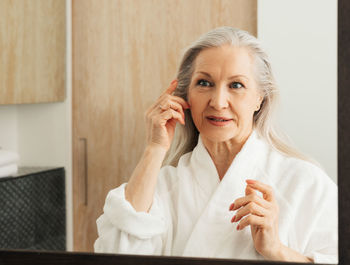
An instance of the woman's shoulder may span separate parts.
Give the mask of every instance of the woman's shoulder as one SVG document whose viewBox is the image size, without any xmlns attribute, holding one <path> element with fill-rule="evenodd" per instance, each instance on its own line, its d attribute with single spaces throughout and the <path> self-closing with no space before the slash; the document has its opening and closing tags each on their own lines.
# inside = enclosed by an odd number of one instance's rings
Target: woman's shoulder
<svg viewBox="0 0 350 265">
<path fill-rule="evenodd" d="M 321 166 L 309 161 L 293 157 L 285 157 L 285 169 L 291 172 L 290 176 L 291 180 L 289 181 L 296 181 L 303 185 L 307 184 L 312 185 L 324 185 L 328 186 L 329 185 L 334 186 L 336 185 Z"/>
<path fill-rule="evenodd" d="M 261 138 L 259 138 L 257 142 L 258 149 L 260 150 L 258 162 L 261 173 L 266 176 L 269 181 L 278 185 L 284 183 L 296 183 L 300 185 L 310 185 L 314 184 L 325 185 L 330 185 L 334 186 L 335 184 L 320 165 L 303 159 L 292 156 L 289 156 L 279 151 Z"/>
<path fill-rule="evenodd" d="M 324 170 L 315 164 L 301 159 L 284 155 L 273 150 L 266 159 L 265 162 L 260 169 L 261 179 L 264 182 L 272 186 L 275 195 L 280 205 L 290 218 L 305 210 L 312 212 L 316 209 L 320 209 L 326 207 L 337 207 L 337 202 L 338 190 L 337 186 L 332 179 L 328 176 Z"/>
<path fill-rule="evenodd" d="M 318 196 L 325 193 L 332 194 L 332 196 L 337 193 L 337 186 L 327 173 L 319 166 L 311 162 L 298 158 L 284 155 L 270 147 L 270 149 L 264 163 L 261 168 L 263 173 L 270 182 L 284 194 L 300 194 L 304 193 L 309 195 L 313 194 Z"/>
</svg>

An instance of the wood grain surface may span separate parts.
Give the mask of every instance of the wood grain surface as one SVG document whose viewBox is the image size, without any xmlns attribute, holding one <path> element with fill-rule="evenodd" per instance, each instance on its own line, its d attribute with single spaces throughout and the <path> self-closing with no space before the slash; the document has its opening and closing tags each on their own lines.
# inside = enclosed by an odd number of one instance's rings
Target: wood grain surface
<svg viewBox="0 0 350 265">
<path fill-rule="evenodd" d="M 64 0 L 0 0 L 0 63 L 1 67 L 0 74 L 0 104 L 9 104 L 32 103 L 63 101 L 65 98 L 65 77 L 66 47 L 66 9 Z"/>
<path fill-rule="evenodd" d="M 97 239 L 96 221 L 102 210 L 108 191 L 127 181 L 143 152 L 146 137 L 144 115 L 145 110 L 154 102 L 176 76 L 177 69 L 183 50 L 202 34 L 216 27 L 227 25 L 247 30 L 256 36 L 257 30 L 257 0 L 175 0 L 73 0 L 73 141 L 74 251 L 93 251 L 93 242 Z M 87 176 L 84 167 L 85 151 L 88 153 Z M 87 152 L 81 143 L 82 137 L 87 139 Z M 85 205 L 85 187 L 87 181 L 88 205 Z"/>
</svg>

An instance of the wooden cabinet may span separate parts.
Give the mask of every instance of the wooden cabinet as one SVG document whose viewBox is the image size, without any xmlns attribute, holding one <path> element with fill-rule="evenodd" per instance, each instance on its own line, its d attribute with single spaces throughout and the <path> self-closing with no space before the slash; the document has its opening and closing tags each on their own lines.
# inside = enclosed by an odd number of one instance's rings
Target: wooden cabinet
<svg viewBox="0 0 350 265">
<path fill-rule="evenodd" d="M 97 237 L 96 220 L 102 213 L 107 192 L 128 180 L 144 149 L 146 136 L 144 118 L 144 112 L 168 86 L 175 77 L 183 49 L 202 34 L 215 27 L 227 25 L 247 30 L 256 36 L 257 28 L 257 0 L 243 0 L 237 1 L 225 0 L 73 0 L 73 18 L 73 145 L 74 251 L 93 251 L 93 244 Z"/>
<path fill-rule="evenodd" d="M 66 46 L 66 13 L 65 0 L 0 0 L 0 7 L 0 104 L 10 104 L 35 103 L 61 101 L 65 100 L 65 78 Z"/>
</svg>

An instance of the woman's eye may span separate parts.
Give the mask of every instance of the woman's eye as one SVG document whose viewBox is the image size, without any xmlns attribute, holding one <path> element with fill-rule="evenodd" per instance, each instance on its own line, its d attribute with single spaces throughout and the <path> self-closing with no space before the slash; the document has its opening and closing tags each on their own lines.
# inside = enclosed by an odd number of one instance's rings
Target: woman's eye
<svg viewBox="0 0 350 265">
<path fill-rule="evenodd" d="M 239 88 L 243 88 L 244 87 L 242 83 L 238 82 L 234 82 L 230 84 L 230 88 L 238 89 Z"/>
<path fill-rule="evenodd" d="M 209 81 L 201 79 L 201 81 L 200 79 L 197 83 L 198 85 L 207 87 L 211 86 L 211 83 Z"/>
</svg>

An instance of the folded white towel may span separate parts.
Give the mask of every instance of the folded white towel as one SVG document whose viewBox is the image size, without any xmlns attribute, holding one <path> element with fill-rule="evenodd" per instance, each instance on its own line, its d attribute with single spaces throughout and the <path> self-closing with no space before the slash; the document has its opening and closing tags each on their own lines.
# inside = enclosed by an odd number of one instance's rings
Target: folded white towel
<svg viewBox="0 0 350 265">
<path fill-rule="evenodd" d="M 0 177 L 7 177 L 15 175 L 18 172 L 18 168 L 17 164 L 8 164 L 10 165 L 2 166 L 0 168 Z"/>
<path fill-rule="evenodd" d="M 0 167 L 3 166 L 13 164 L 17 164 L 17 163 L 19 160 L 19 155 L 15 152 L 8 150 L 6 150 L 0 149 Z"/>
</svg>

